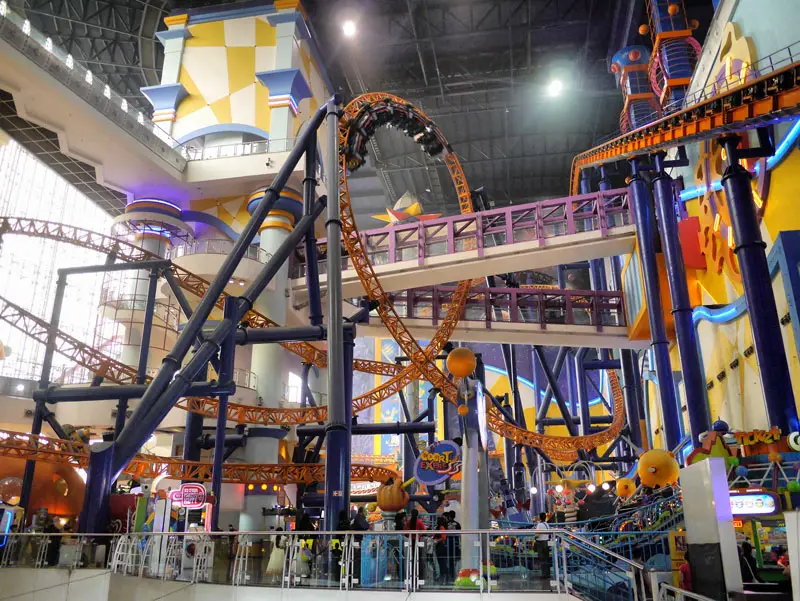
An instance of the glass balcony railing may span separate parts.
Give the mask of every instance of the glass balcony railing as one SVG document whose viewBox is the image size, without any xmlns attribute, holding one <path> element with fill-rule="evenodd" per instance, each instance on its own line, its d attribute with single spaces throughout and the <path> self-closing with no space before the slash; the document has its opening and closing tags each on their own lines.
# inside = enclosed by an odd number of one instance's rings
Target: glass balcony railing
<svg viewBox="0 0 800 601">
<path fill-rule="evenodd" d="M 418 593 L 460 592 L 485 594 L 557 592 L 588 600 L 635 601 L 654 597 L 647 576 L 650 571 L 648 565 L 602 547 L 570 531 L 552 528 L 545 534 L 535 530 L 498 530 L 476 531 L 435 529 L 420 531 L 368 530 L 340 532 L 248 532 L 132 533 L 112 535 L 11 534 L 0 535 L 0 568 L 100 568 L 131 577 L 183 582 L 254 586 L 288 589 L 300 588 L 351 591 Z"/>
<path fill-rule="evenodd" d="M 202 254 L 209 254 L 228 255 L 232 250 L 234 245 L 233 241 L 225 239 L 199 239 L 185 244 L 181 244 L 173 247 L 168 251 L 168 258 L 174 260 L 183 256 Z M 266 264 L 273 255 L 256 246 L 250 245 L 244 256 L 247 258 Z"/>
</svg>

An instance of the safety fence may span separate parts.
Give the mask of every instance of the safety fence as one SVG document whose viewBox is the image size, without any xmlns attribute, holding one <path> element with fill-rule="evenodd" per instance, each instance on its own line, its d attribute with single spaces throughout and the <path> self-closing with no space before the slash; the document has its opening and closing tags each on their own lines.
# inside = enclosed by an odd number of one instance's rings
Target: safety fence
<svg viewBox="0 0 800 601">
<path fill-rule="evenodd" d="M 0 535 L 0 568 L 105 568 L 113 572 L 140 578 L 291 589 L 295 588 L 418 592 L 422 591 L 527 592 L 570 592 L 585 600 L 612 599 L 638 601 L 650 598 L 660 582 L 672 583 L 672 573 L 648 560 L 632 559 L 642 554 L 635 545 L 615 552 L 582 535 L 564 529 L 467 531 L 448 530 L 440 517 L 438 529 L 422 531 L 270 532 L 232 532 L 142 533 L 107 535 L 17 534 Z"/>
<path fill-rule="evenodd" d="M 427 259 L 469 251 L 475 252 L 479 258 L 486 256 L 487 248 L 522 243 L 544 246 L 551 238 L 597 231 L 602 238 L 611 233 L 614 228 L 630 224 L 633 220 L 625 188 L 524 204 L 399 225 L 361 232 L 362 243 L 372 264 L 377 266 L 416 260 L 421 267 Z M 326 241 L 320 238 L 318 246 L 320 273 L 325 273 L 327 268 Z M 305 260 L 299 248 L 293 272 L 293 278 L 305 276 Z M 349 257 L 342 256 L 342 269 L 353 269 Z"/>
<path fill-rule="evenodd" d="M 197 239 L 187 243 L 174 246 L 168 250 L 167 258 L 174 260 L 184 256 L 203 254 L 209 254 L 228 255 L 232 250 L 235 242 L 228 239 Z M 244 257 L 253 260 L 266 264 L 271 258 L 272 254 L 265 251 L 257 246 L 251 245 L 246 251 Z"/>
<path fill-rule="evenodd" d="M 488 328 L 493 323 L 532 323 L 544 326 L 549 324 L 594 326 L 601 330 L 603 326 L 626 326 L 622 292 L 546 289 L 498 288 L 478 288 L 471 289 L 460 320 L 485 322 Z M 411 319 L 431 319 L 435 326 L 442 320 L 456 290 L 455 286 L 429 286 L 388 293 L 399 315 Z"/>
</svg>

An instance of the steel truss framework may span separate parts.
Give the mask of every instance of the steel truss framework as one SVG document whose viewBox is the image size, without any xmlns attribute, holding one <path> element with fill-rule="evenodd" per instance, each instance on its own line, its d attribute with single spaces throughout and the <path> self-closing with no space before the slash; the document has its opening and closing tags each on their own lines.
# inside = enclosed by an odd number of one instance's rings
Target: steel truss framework
<svg viewBox="0 0 800 601">
<path fill-rule="evenodd" d="M 354 363 L 354 368 L 392 377 L 387 382 L 353 401 L 353 412 L 361 411 L 395 395 L 413 380 L 422 376 L 438 388 L 449 402 L 457 404 L 457 387 L 436 367 L 435 360 L 456 327 L 472 285 L 482 280 L 459 282 L 442 323 L 427 348 L 423 350 L 402 322 L 391 301 L 391 297 L 382 289 L 359 235 L 348 193 L 346 151 L 352 123 L 360 112 L 374 105 L 390 103 L 408 107 L 406 100 L 381 93 L 359 96 L 345 108 L 340 123 L 339 199 L 342 216 L 342 232 L 345 246 L 369 299 L 378 303 L 378 314 L 411 363 L 398 373 L 396 365 L 359 361 Z M 555 459 L 572 460 L 578 450 L 589 450 L 613 440 L 624 426 L 624 404 L 620 387 L 615 374 L 611 372 L 614 418 L 609 429 L 587 436 L 570 438 L 549 436 L 528 431 L 507 422 L 500 411 L 490 405 L 488 413 L 489 426 L 495 432 L 518 443 L 541 448 Z M 30 219 L 0 218 L 0 235 L 7 233 L 31 235 L 69 242 L 112 255 L 124 261 L 138 261 L 158 258 L 134 246 L 107 236 L 60 224 Z M 283 424 L 325 421 L 328 412 L 326 407 L 293 410 L 260 408 L 230 404 L 228 416 L 239 423 L 252 419 L 250 423 Z M 59 332 L 57 348 L 90 369 L 100 369 L 108 380 L 125 383 L 135 375 L 133 369 L 95 351 L 91 352 L 69 341 Z M 472 212 L 471 194 L 457 155 L 449 150 L 444 157 L 454 185 L 462 214 Z M 26 315 L 24 309 L 8 303 L 8 321 L 25 332 L 30 331 L 41 340 L 48 329 L 43 321 Z M 169 271 L 180 286 L 198 298 L 204 296 L 210 286 L 207 281 L 173 264 Z M 306 362 L 324 366 L 326 354 L 306 343 L 284 343 L 285 347 L 301 356 Z M 216 416 L 217 400 L 208 398 L 188 398 L 181 401 L 181 407 L 208 417 Z M 252 327 L 273 327 L 278 325 L 259 313 L 251 311 L 243 319 Z M 435 128 L 422 112 L 415 108 L 417 114 Z M 224 294 L 216 302 L 220 309 L 224 302 Z M 170 459 L 180 466 L 185 462 Z"/>
<path fill-rule="evenodd" d="M 579 189 L 580 174 L 583 169 L 650 153 L 692 141 L 716 138 L 724 134 L 757 128 L 782 120 L 800 111 L 800 62 L 794 62 L 790 65 L 737 86 L 726 92 L 655 121 L 648 125 L 618 137 L 575 156 L 572 164 L 571 189 L 573 193 Z"/>
<path fill-rule="evenodd" d="M 350 258 L 369 299 L 378 303 L 377 311 L 383 322 L 411 363 L 401 372 L 376 390 L 384 394 L 401 389 L 420 375 L 441 391 L 446 400 L 458 405 L 457 386 L 436 366 L 436 358 L 455 328 L 473 282 L 467 281 L 459 282 L 446 315 L 427 348 L 423 350 L 402 322 L 388 294 L 383 290 L 365 249 L 354 218 L 347 185 L 347 157 L 344 152 L 340 154 L 339 175 L 343 238 Z M 575 457 L 578 450 L 589 450 L 612 441 L 623 428 L 625 415 L 623 395 L 615 374 L 611 372 L 610 380 L 612 389 L 614 416 L 611 426 L 604 431 L 581 437 L 557 437 L 534 433 L 507 422 L 501 412 L 493 406 L 488 407 L 488 426 L 497 434 L 521 444 L 537 447 L 549 452 L 556 459 L 569 460 Z M 341 149 L 348 149 L 350 135 L 363 135 L 354 125 L 361 111 L 390 102 L 405 105 L 409 104 L 401 98 L 383 93 L 361 95 L 345 107 L 340 124 L 339 136 Z M 456 189 L 462 214 L 472 212 L 472 202 L 465 176 L 455 153 L 447 152 L 445 159 Z M 426 120 L 424 113 L 415 109 Z"/>
<path fill-rule="evenodd" d="M 89 460 L 89 446 L 83 443 L 9 431 L 0 430 L 0 456 L 23 460 L 31 460 L 68 465 L 79 468 L 87 468 Z M 221 481 L 231 483 L 257 483 L 280 484 L 302 483 L 307 484 L 324 481 L 325 464 L 244 464 L 226 463 Z M 173 479 L 202 482 L 211 480 L 213 463 L 192 462 L 139 453 L 123 472 L 139 479 L 150 479 L 163 476 Z M 353 464 L 351 471 L 352 481 L 384 482 L 391 478 L 398 478 L 399 474 L 387 468 L 373 465 Z"/>
</svg>

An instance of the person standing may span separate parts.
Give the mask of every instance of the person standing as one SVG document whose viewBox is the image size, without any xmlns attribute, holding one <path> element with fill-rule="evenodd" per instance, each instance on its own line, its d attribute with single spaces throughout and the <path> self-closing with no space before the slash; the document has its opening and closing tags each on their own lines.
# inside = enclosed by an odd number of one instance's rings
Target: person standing
<svg viewBox="0 0 800 601">
<path fill-rule="evenodd" d="M 684 563 L 679 566 L 679 585 L 681 589 L 691 592 L 693 591 L 692 584 L 691 568 L 689 551 L 687 550 L 684 554 Z"/>
<path fill-rule="evenodd" d="M 435 542 L 435 552 L 439 573 L 439 584 L 451 584 L 454 578 L 450 571 L 450 562 L 448 556 L 447 532 L 448 528 L 448 519 L 444 515 L 437 518 L 436 528 L 437 532 L 434 538 Z"/>
<path fill-rule="evenodd" d="M 460 535 L 454 533 L 447 537 L 447 545 L 448 567 L 449 573 L 454 581 L 457 572 L 457 564 L 460 558 L 461 552 L 461 540 Z M 461 531 L 461 525 L 456 519 L 456 513 L 453 509 L 445 514 L 447 521 L 447 529 L 450 531 Z"/>
<path fill-rule="evenodd" d="M 417 554 L 417 579 L 421 585 L 424 584 L 425 576 L 426 554 L 424 542 L 421 535 L 412 535 L 411 538 L 413 552 Z M 410 514 L 406 528 L 410 531 L 424 531 L 425 527 L 423 522 L 419 516 L 419 510 L 413 509 Z"/>
<path fill-rule="evenodd" d="M 362 562 L 362 549 L 363 535 L 357 533 L 353 538 L 352 545 L 353 543 L 353 564 L 352 571 L 354 583 L 360 582 Z M 352 524 L 351 529 L 358 532 L 365 532 L 370 530 L 370 526 L 366 506 L 362 506 L 357 509 L 357 512 Z"/>
<path fill-rule="evenodd" d="M 549 549 L 550 535 L 546 533 L 550 528 L 546 520 L 546 514 L 543 512 L 539 514 L 539 521 L 536 527 L 537 532 L 535 542 L 535 547 L 537 558 L 539 562 L 542 573 L 542 578 L 550 579 L 550 556 Z"/>
</svg>

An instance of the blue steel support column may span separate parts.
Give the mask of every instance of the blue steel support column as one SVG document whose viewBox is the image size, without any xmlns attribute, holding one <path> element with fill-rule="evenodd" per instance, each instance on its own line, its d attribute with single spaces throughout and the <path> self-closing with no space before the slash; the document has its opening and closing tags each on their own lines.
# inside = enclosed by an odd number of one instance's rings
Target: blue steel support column
<svg viewBox="0 0 800 601">
<path fill-rule="evenodd" d="M 227 420 L 227 412 L 229 396 L 224 394 L 218 397 L 218 412 L 215 431 L 215 443 L 213 456 L 212 479 L 211 487 L 215 502 L 212 507 L 211 527 L 213 531 L 219 531 L 219 516 L 221 501 L 221 492 Z M 220 349 L 220 371 L 219 376 L 220 382 L 227 382 L 232 379 L 235 359 L 235 329 L 223 342 Z M 224 302 L 223 319 L 234 319 L 236 297 L 227 297 Z"/>
<path fill-rule="evenodd" d="M 702 372 L 696 331 L 692 321 L 692 309 L 689 296 L 685 266 L 678 233 L 678 225 L 675 210 L 675 198 L 672 178 L 664 170 L 664 155 L 660 153 L 654 156 L 655 168 L 655 176 L 652 181 L 654 197 L 659 219 L 668 280 L 672 302 L 672 313 L 674 321 L 686 396 L 687 409 L 692 439 L 694 446 L 699 446 L 699 435 L 711 429 L 705 386 L 705 379 Z"/>
<path fill-rule="evenodd" d="M 60 318 L 67 281 L 65 273 L 59 273 L 57 280 L 54 301 L 44 354 L 39 384 L 39 388 L 43 390 L 48 388 L 50 381 L 50 375 L 56 344 L 56 334 L 60 322 Z M 28 518 L 36 461 L 28 460 L 25 465 L 19 505 L 25 511 L 25 519 Z M 42 426 L 45 407 L 37 401 L 35 406 L 33 420 L 30 433 L 35 436 L 41 435 Z"/>
<path fill-rule="evenodd" d="M 144 312 L 144 318 L 137 370 L 136 384 L 140 385 L 145 383 L 150 343 L 155 306 L 155 300 L 159 276 L 159 270 L 153 267 L 150 271 L 146 301 Z M 124 427 L 127 416 L 128 398 L 120 398 L 117 403 L 114 433 L 114 440 L 118 437 Z"/>
<path fill-rule="evenodd" d="M 337 106 L 330 100 L 327 105 L 328 154 L 327 215 L 328 271 L 327 275 L 328 321 L 328 422 L 326 428 L 327 454 L 325 476 L 325 530 L 334 530 L 337 523 L 339 511 L 349 506 L 350 475 L 350 455 L 351 399 L 346 398 L 344 337 L 343 333 L 341 257 L 341 230 L 338 175 L 339 163 L 337 131 L 338 127 Z"/>
<path fill-rule="evenodd" d="M 642 447 L 642 435 L 641 420 L 636 388 L 638 384 L 635 373 L 635 359 L 631 350 L 623 350 L 621 353 L 621 360 L 623 387 L 623 394 L 625 402 L 627 419 L 629 424 L 631 441 L 638 447 Z"/>
<path fill-rule="evenodd" d="M 311 228 L 304 240 L 304 245 L 306 260 L 306 281 L 309 298 L 309 320 L 311 325 L 322 325 L 323 320 L 319 282 L 319 270 L 317 258 L 316 240 L 314 228 Z M 311 215 L 313 210 L 315 190 L 317 182 L 316 178 L 317 162 L 317 136 L 315 131 L 308 142 L 305 157 L 305 173 L 303 183 L 303 215 Z"/>
<path fill-rule="evenodd" d="M 751 175 L 739 162 L 737 147 L 740 140 L 738 136 L 721 138 L 720 143 L 726 150 L 729 164 L 722 177 L 722 183 L 729 208 L 736 246 L 734 250 L 739 262 L 745 298 L 751 323 L 754 344 L 768 419 L 771 426 L 776 426 L 786 433 L 798 431 L 798 418 L 786 355 L 784 348 L 777 309 L 766 257 L 765 244 L 762 239 L 751 187 Z"/>
<path fill-rule="evenodd" d="M 576 394 L 580 420 L 580 435 L 585 436 L 591 433 L 590 411 L 588 393 L 586 383 L 586 375 L 584 367 L 584 362 L 588 349 L 582 346 L 575 354 L 574 361 L 574 370 L 576 374 Z"/>
<path fill-rule="evenodd" d="M 656 236 L 651 197 L 647 183 L 639 173 L 637 159 L 631 159 L 632 175 L 629 185 L 629 197 L 634 210 L 638 246 L 651 335 L 651 343 L 659 385 L 663 421 L 667 448 L 672 449 L 680 443 L 681 435 L 677 399 L 669 354 L 669 346 L 663 314 L 659 283 L 655 240 Z"/>
<path fill-rule="evenodd" d="M 89 452 L 89 460 L 83 507 L 78 522 L 78 532 L 83 533 L 105 533 L 108 528 L 108 520 L 111 488 L 115 475 L 113 471 L 113 456 L 116 443 L 106 442 L 91 445 Z"/>
</svg>

